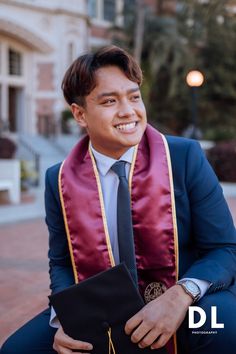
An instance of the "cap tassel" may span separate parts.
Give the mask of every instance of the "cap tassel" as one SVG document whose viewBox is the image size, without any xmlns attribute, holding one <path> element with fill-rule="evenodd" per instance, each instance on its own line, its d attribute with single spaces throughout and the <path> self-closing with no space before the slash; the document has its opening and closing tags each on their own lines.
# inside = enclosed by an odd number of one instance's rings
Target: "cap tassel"
<svg viewBox="0 0 236 354">
<path fill-rule="evenodd" d="M 112 339 L 111 334 L 111 327 L 109 327 L 109 330 L 107 332 L 109 339 L 109 354 L 116 354 Z"/>
</svg>

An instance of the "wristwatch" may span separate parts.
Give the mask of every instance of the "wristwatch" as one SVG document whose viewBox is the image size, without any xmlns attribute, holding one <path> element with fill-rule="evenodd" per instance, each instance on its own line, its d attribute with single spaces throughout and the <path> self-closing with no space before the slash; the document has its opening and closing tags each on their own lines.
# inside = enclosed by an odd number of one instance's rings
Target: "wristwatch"
<svg viewBox="0 0 236 354">
<path fill-rule="evenodd" d="M 186 279 L 182 279 L 184 280 L 178 280 L 176 284 L 180 285 L 184 290 L 187 294 L 191 296 L 193 300 L 193 304 L 194 303 L 199 300 L 199 299 L 201 295 L 201 291 L 199 287 L 194 281 Z"/>
</svg>

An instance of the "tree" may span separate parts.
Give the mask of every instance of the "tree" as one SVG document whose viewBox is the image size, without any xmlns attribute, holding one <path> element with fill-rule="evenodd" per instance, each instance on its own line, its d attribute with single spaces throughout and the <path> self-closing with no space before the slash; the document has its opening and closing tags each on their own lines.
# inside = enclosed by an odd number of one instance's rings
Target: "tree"
<svg viewBox="0 0 236 354">
<path fill-rule="evenodd" d="M 187 40 L 190 51 L 195 54 L 194 61 L 194 65 L 200 67 L 206 78 L 205 85 L 201 88 L 202 93 L 200 102 L 201 124 L 202 128 L 205 132 L 206 136 L 213 138 L 231 138 L 235 136 L 236 132 L 236 124 L 235 120 L 236 108 L 235 102 L 236 96 L 236 79 L 234 73 L 236 69 L 236 46 L 236 18 L 229 12 L 229 1 L 225 0 L 212 0 L 204 3 L 197 1 L 184 1 L 182 10 L 179 14 L 179 32 L 184 35 Z M 189 31 L 186 31 L 186 26 L 181 25 L 187 20 Z"/>
<path fill-rule="evenodd" d="M 134 56 L 138 63 L 140 64 L 142 53 L 143 41 L 144 27 L 145 13 L 144 6 L 144 2 L 141 0 L 137 0 L 136 15 L 137 20 L 136 22 L 134 40 Z"/>
<path fill-rule="evenodd" d="M 235 121 L 236 111 L 236 79 L 235 75 L 236 67 L 236 40 L 236 18 L 228 11 L 229 1 L 225 0 L 213 0 L 209 1 L 195 0 L 184 0 L 178 2 L 177 10 L 174 17 L 162 12 L 156 13 L 146 11 L 145 16 L 141 62 L 145 77 L 143 88 L 143 94 L 149 116 L 154 123 L 158 122 L 166 125 L 179 134 L 189 123 L 189 90 L 185 82 L 185 77 L 190 69 L 198 69 L 203 72 L 206 79 L 204 85 L 199 91 L 199 123 L 206 136 L 216 137 L 225 134 L 230 138 L 230 133 L 236 135 L 236 125 Z M 134 1 L 128 1 L 126 9 L 125 41 L 121 44 L 133 51 L 134 45 L 134 31 L 136 18 Z M 161 10 L 161 2 L 157 1 Z"/>
</svg>

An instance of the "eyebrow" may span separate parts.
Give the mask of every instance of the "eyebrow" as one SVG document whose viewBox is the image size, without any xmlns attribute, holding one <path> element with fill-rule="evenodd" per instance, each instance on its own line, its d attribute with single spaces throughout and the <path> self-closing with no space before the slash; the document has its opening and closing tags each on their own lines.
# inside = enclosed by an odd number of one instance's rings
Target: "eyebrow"
<svg viewBox="0 0 236 354">
<path fill-rule="evenodd" d="M 100 99 L 104 97 L 111 96 L 119 96 L 119 93 L 116 91 L 112 91 L 110 92 L 105 92 L 100 94 L 95 98 Z M 130 94 L 141 90 L 140 89 L 137 85 L 137 87 L 130 89 L 126 91 L 126 94 Z"/>
</svg>

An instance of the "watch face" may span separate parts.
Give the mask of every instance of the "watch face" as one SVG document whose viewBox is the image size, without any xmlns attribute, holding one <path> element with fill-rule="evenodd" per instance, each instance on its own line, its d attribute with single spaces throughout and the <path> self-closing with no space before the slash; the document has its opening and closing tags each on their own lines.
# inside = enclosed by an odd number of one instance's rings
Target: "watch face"
<svg viewBox="0 0 236 354">
<path fill-rule="evenodd" d="M 196 285 L 193 281 L 187 280 L 185 283 L 186 288 L 195 296 L 199 295 L 200 294 L 200 290 L 197 284 Z"/>
</svg>

